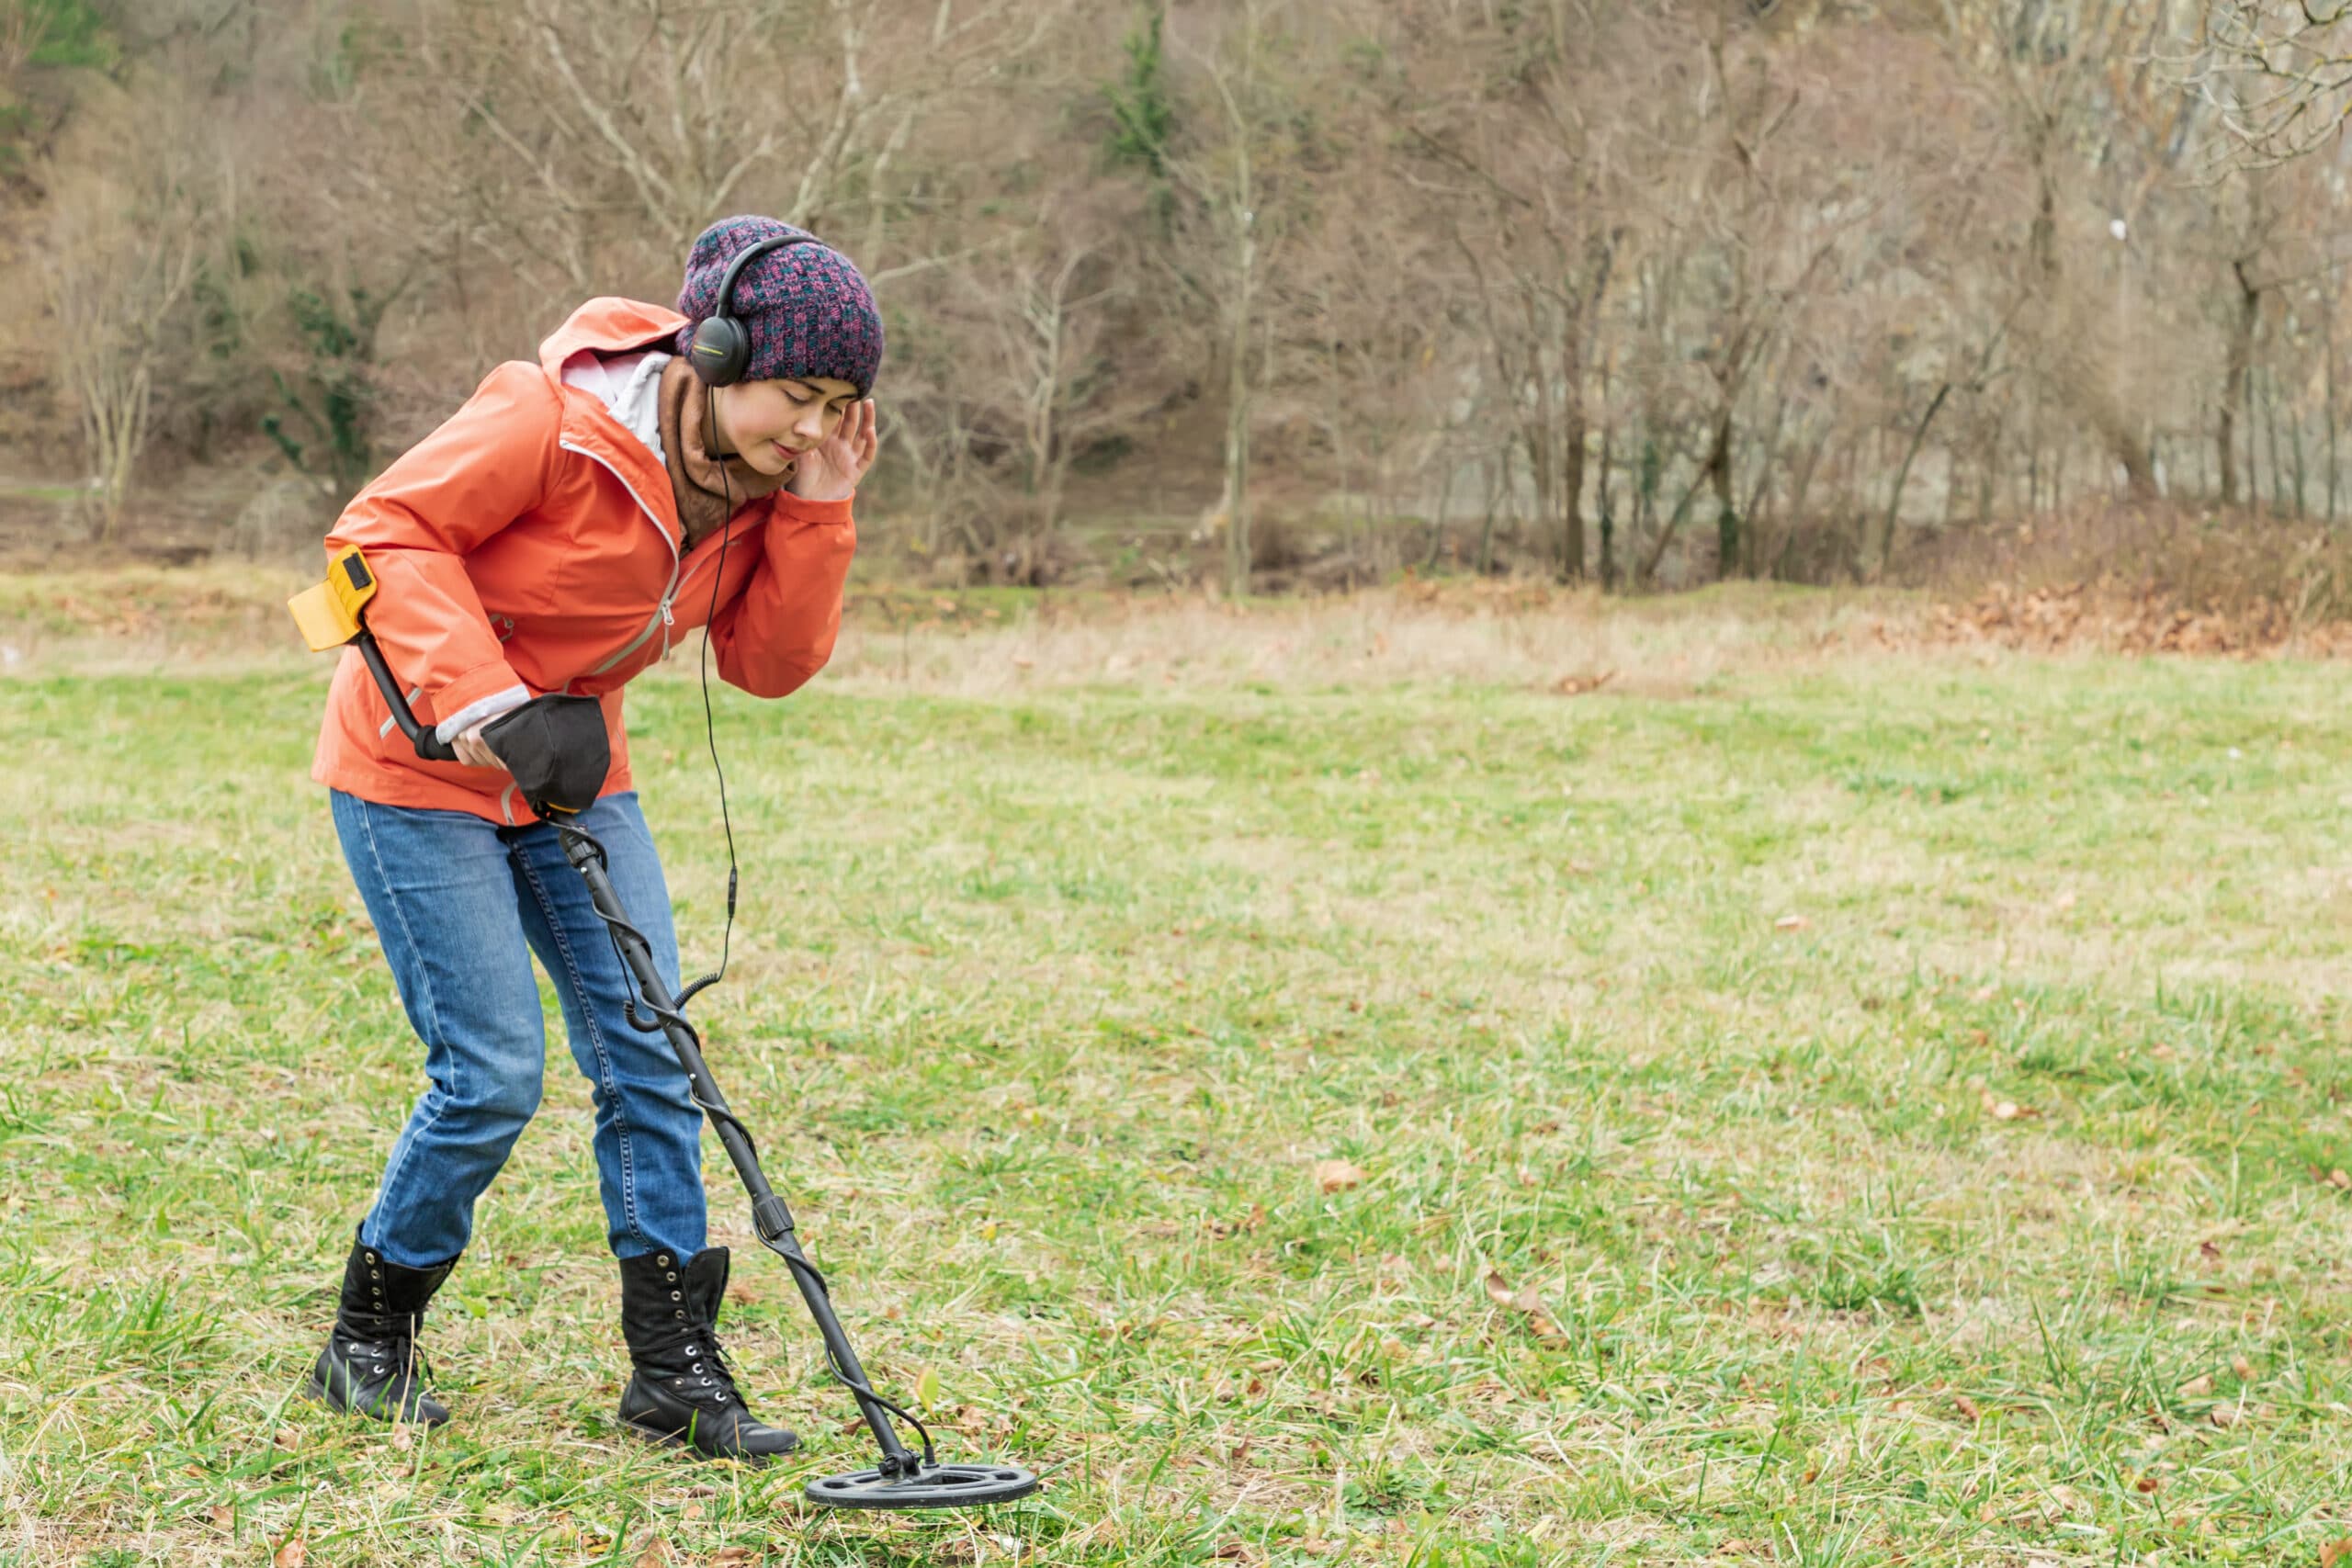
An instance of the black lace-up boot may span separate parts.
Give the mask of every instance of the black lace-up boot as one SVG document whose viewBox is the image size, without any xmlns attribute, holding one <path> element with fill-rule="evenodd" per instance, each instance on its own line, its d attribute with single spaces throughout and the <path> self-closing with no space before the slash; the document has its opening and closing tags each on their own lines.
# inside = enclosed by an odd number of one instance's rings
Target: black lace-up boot
<svg viewBox="0 0 2352 1568">
<path fill-rule="evenodd" d="M 715 1247 L 687 1258 L 662 1250 L 619 1260 L 624 1331 L 635 1371 L 619 1404 L 619 1418 L 626 1426 L 662 1441 L 685 1444 L 707 1457 L 743 1459 L 757 1463 L 795 1450 L 798 1438 L 791 1430 L 765 1426 L 746 1411 L 715 1334 L 729 1272 L 729 1254 Z"/>
<path fill-rule="evenodd" d="M 437 1426 L 449 1420 L 448 1410 L 426 1391 L 415 1337 L 424 1308 L 455 1266 L 456 1258 L 424 1269 L 405 1268 L 387 1262 L 379 1250 L 356 1243 L 346 1263 L 334 1327 L 316 1363 L 305 1394 L 337 1410 L 377 1419 Z"/>
</svg>

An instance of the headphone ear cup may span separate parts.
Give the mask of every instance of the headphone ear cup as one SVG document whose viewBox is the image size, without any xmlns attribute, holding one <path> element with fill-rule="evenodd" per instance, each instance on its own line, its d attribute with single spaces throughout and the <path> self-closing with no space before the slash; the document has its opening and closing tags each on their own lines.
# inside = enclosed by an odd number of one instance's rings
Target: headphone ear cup
<svg viewBox="0 0 2352 1568">
<path fill-rule="evenodd" d="M 740 323 L 729 316 L 714 316 L 698 322 L 690 344 L 688 356 L 691 367 L 705 384 L 714 387 L 730 386 L 741 378 L 750 358 L 750 339 Z"/>
</svg>

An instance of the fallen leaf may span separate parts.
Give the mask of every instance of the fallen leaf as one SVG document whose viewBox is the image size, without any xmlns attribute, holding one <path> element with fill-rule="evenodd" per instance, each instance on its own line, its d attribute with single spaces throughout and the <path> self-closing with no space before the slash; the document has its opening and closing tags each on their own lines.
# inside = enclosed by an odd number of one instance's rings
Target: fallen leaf
<svg viewBox="0 0 2352 1568">
<path fill-rule="evenodd" d="M 1537 1341 L 1547 1348 L 1557 1349 L 1565 1348 L 1569 1344 L 1566 1337 L 1546 1313 L 1538 1311 L 1529 1314 L 1530 1328 Z"/>
<path fill-rule="evenodd" d="M 1024 671 L 1029 670 L 1035 667 L 1035 660 L 1025 656 L 1014 656 L 1012 661 L 1015 668 Z"/>
<path fill-rule="evenodd" d="M 302 1568 L 307 1557 L 307 1547 L 303 1537 L 297 1535 L 286 1538 L 271 1558 L 273 1568 Z"/>
<path fill-rule="evenodd" d="M 1774 929 L 1782 931 L 1798 931 L 1809 929 L 1812 923 L 1806 917 L 1797 914 L 1789 914 L 1779 918 L 1774 922 Z"/>
<path fill-rule="evenodd" d="M 2153 1494 L 2159 1490 L 2161 1483 L 2157 1477 L 2151 1475 L 2143 1475 L 2135 1482 L 2135 1489 L 2142 1494 Z"/>
<path fill-rule="evenodd" d="M 2331 1170 L 2325 1179 L 2326 1184 L 2340 1190 L 2352 1190 L 2352 1174 L 2348 1174 L 2345 1169 L 2338 1168 Z"/>
<path fill-rule="evenodd" d="M 760 1561 L 753 1549 L 741 1546 L 723 1548 L 710 1559 L 710 1568 L 749 1568 Z"/>
<path fill-rule="evenodd" d="M 274 1435 L 275 1445 L 278 1448 L 290 1450 L 298 1449 L 300 1443 L 300 1433 L 293 1427 L 285 1427 L 277 1429 Z"/>
<path fill-rule="evenodd" d="M 664 1538 L 656 1536 L 650 1540 L 635 1561 L 635 1568 L 667 1568 L 676 1562 L 676 1556 Z"/>
<path fill-rule="evenodd" d="M 1963 1394 L 1955 1397 L 1955 1407 L 1963 1417 L 1972 1423 L 1981 1420 L 1981 1408 L 1970 1398 Z"/>
<path fill-rule="evenodd" d="M 2232 1371 L 2241 1382 L 2251 1382 L 2255 1375 L 2255 1370 L 2249 1360 L 2241 1353 L 2233 1358 L 2232 1363 Z"/>
<path fill-rule="evenodd" d="M 1327 1194 L 1354 1188 L 1366 1179 L 1366 1172 L 1351 1163 L 1342 1159 L 1326 1159 L 1314 1162 L 1313 1176 L 1320 1190 Z"/>
<path fill-rule="evenodd" d="M 2030 1108 L 2021 1106 L 2012 1100 L 1996 1098 L 1988 1091 L 1980 1096 L 1983 1107 L 1994 1119 L 2006 1122 L 2037 1117 L 2041 1112 Z"/>
<path fill-rule="evenodd" d="M 2205 1397 L 2211 1393 L 2213 1387 L 2213 1379 L 2209 1375 L 2201 1374 L 2180 1386 L 2178 1392 L 2181 1397 L 2191 1399 Z"/>
<path fill-rule="evenodd" d="M 208 1516 L 212 1525 L 222 1529 L 232 1529 L 233 1526 L 233 1510 L 226 1504 L 214 1504 L 208 1509 Z"/>
<path fill-rule="evenodd" d="M 919 1403 L 928 1409 L 938 1403 L 940 1393 L 939 1380 L 933 1368 L 925 1367 L 918 1376 L 914 1391 Z"/>
<path fill-rule="evenodd" d="M 1248 1543 L 1238 1539 L 1230 1539 L 1220 1543 L 1212 1554 L 1214 1560 L 1226 1561 L 1249 1561 L 1252 1554 Z"/>
<path fill-rule="evenodd" d="M 2352 1562 L 2352 1536 L 2323 1543 L 2319 1550 L 2319 1568 L 2335 1568 L 2339 1562 Z"/>
<path fill-rule="evenodd" d="M 2222 1260 L 2223 1255 L 2222 1249 L 2211 1239 L 2200 1242 L 2199 1248 L 2200 1255 L 2210 1262 L 2219 1262 Z"/>
<path fill-rule="evenodd" d="M 1489 1269 L 1483 1280 L 1486 1292 L 1497 1305 L 1526 1316 L 1531 1332 L 1547 1348 L 1555 1348 L 1566 1342 L 1566 1337 L 1550 1318 L 1536 1287 L 1532 1283 L 1515 1290 L 1498 1270 Z"/>
<path fill-rule="evenodd" d="M 2234 1406 L 2224 1404 L 2215 1405 L 2209 1413 L 2208 1418 L 2215 1427 L 2225 1429 L 2232 1427 L 2238 1424 L 2240 1417 Z"/>
</svg>

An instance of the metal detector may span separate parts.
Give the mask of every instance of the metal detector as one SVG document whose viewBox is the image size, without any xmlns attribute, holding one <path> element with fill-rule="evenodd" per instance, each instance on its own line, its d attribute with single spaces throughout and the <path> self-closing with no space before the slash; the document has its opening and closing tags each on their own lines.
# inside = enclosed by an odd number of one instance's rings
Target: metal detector
<svg viewBox="0 0 2352 1568">
<path fill-rule="evenodd" d="M 824 1344 L 832 1375 L 849 1389 L 881 1452 L 877 1466 L 808 1481 L 804 1493 L 812 1503 L 830 1506 L 899 1510 L 969 1507 L 1012 1501 L 1037 1492 L 1042 1482 L 1034 1472 L 1011 1464 L 940 1463 L 922 1420 L 874 1392 L 831 1303 L 827 1282 L 798 1246 L 793 1216 L 762 1172 L 752 1140 L 710 1077 L 695 1027 L 684 1017 L 683 1007 L 714 976 L 695 982 L 673 999 L 654 964 L 650 944 L 630 921 L 606 874 L 604 847 L 570 819 L 594 802 L 605 769 L 600 762 L 587 783 L 575 767 L 559 786 L 548 778 L 517 779 L 532 809 L 555 828 L 568 860 L 587 884 L 596 913 L 606 926 L 640 990 L 625 1007 L 635 1028 L 663 1032 L 690 1081 L 692 1099 L 708 1117 L 751 1199 L 754 1227 L 762 1243 L 788 1265 Z M 455 750 L 418 722 L 363 618 L 377 582 L 355 546 L 334 557 L 326 581 L 288 603 L 312 649 L 356 644 L 398 727 L 423 761 L 457 761 Z M 601 752 L 604 728 L 594 699 L 550 695 L 526 705 L 543 716 L 575 712 L 594 727 L 594 747 Z M 922 1440 L 920 1455 L 907 1448 L 890 1416 L 905 1418 Z M 532 786 L 571 798 L 533 798 Z M 504 758 L 492 725 L 483 737 Z"/>
</svg>

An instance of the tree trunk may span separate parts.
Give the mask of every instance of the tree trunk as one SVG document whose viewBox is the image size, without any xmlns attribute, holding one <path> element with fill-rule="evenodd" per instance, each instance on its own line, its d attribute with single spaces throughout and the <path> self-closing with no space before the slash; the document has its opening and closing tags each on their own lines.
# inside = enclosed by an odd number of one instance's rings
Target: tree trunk
<svg viewBox="0 0 2352 1568">
<path fill-rule="evenodd" d="M 1927 435 L 1929 426 L 1951 389 L 1950 381 L 1941 384 L 1914 433 L 1898 467 L 1891 491 L 1882 530 L 1876 570 L 1883 575 L 1891 560 L 1894 539 L 1902 499 L 1908 475 Z"/>
<path fill-rule="evenodd" d="M 1512 447 L 1507 443 L 1498 448 L 1495 469 L 1474 566 L 1475 573 L 1482 578 L 1489 572 L 1492 558 L 1492 546 L 1499 504 L 1508 497 L 1511 485 L 1510 468 Z"/>
<path fill-rule="evenodd" d="M 2265 412 L 2259 426 L 2267 442 L 2272 514 L 2283 517 L 2287 509 L 2287 476 L 2281 454 L 2278 428 L 2278 391 L 2277 375 L 2266 367 L 2258 378 Z"/>
<path fill-rule="evenodd" d="M 1432 574 L 1438 566 L 1444 539 L 1452 491 L 1458 476 L 1459 464 L 1450 462 L 1445 464 L 1442 487 L 1431 526 L 1428 548 L 1422 570 Z"/>
<path fill-rule="evenodd" d="M 1581 494 L 1585 482 L 1587 427 L 1580 397 L 1571 395 L 1566 401 L 1562 432 L 1562 468 L 1559 497 L 1563 515 L 1561 581 L 1580 582 L 1585 575 L 1586 539 Z M 1581 377 L 1580 366 L 1571 373 Z"/>
<path fill-rule="evenodd" d="M 1804 519 L 1804 511 L 1815 471 L 1828 443 L 1829 435 L 1826 433 L 1810 448 L 1800 461 L 1791 490 L 1786 518 L 1781 527 L 1781 548 L 1764 567 L 1763 575 L 1778 578 L 1787 550 L 1798 535 Z"/>
<path fill-rule="evenodd" d="M 1613 443 L 1613 422 L 1610 417 L 1610 379 L 1608 356 L 1604 354 L 1600 360 L 1600 446 L 1597 488 L 1597 502 L 1599 513 L 1599 575 L 1603 593 L 1614 592 L 1615 583 L 1613 492 L 1614 460 Z"/>
<path fill-rule="evenodd" d="M 2238 405 L 2249 396 L 2248 386 L 2251 352 L 2260 305 L 2260 292 L 2251 285 L 2243 258 L 2232 264 L 2241 291 L 2236 322 L 2228 344 L 2224 387 L 2220 407 L 2216 446 L 2222 503 L 2233 506 L 2239 499 L 2238 491 L 2234 423 Z"/>
<path fill-rule="evenodd" d="M 2300 411 L 2290 411 L 2289 432 L 2293 469 L 2294 511 L 2296 518 L 2300 521 L 2306 519 L 2307 486 L 2306 460 Z"/>
<path fill-rule="evenodd" d="M 1652 586 L 1663 558 L 1679 526 L 1687 517 L 1700 491 L 1708 481 L 1704 472 L 1695 476 L 1657 535 L 1647 554 L 1638 564 L 1635 579 L 1636 585 L 1645 590 Z"/>
<path fill-rule="evenodd" d="M 1708 478 L 1717 501 L 1718 581 L 1727 581 L 1736 570 L 1740 548 L 1741 520 L 1732 493 L 1731 476 L 1732 411 L 1727 401 L 1721 407 L 1706 467 Z"/>
<path fill-rule="evenodd" d="M 1225 447 L 1225 484 L 1224 509 L 1227 522 L 1227 582 L 1229 594 L 1237 600 L 1247 596 L 1250 588 L 1251 547 L 1248 482 L 1250 407 L 1249 359 L 1252 287 L 1254 282 L 1255 238 L 1248 208 L 1237 219 L 1237 287 L 1228 347 L 1228 403 Z"/>
<path fill-rule="evenodd" d="M 1588 423 L 1584 395 L 1586 302 L 1578 298 L 1563 313 L 1560 356 L 1562 383 L 1559 452 L 1560 581 L 1581 581 L 1585 575 L 1586 539 L 1582 498 L 1587 465 Z"/>
<path fill-rule="evenodd" d="M 2335 347 L 2334 338 L 2334 324 L 2336 303 L 2335 280 L 2330 278 L 2323 295 L 2325 305 L 2324 315 L 2324 411 L 2326 444 L 2326 521 L 2332 525 L 2336 519 L 2338 486 Z"/>
</svg>

